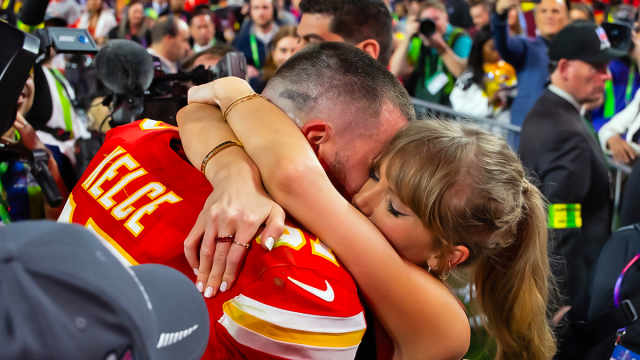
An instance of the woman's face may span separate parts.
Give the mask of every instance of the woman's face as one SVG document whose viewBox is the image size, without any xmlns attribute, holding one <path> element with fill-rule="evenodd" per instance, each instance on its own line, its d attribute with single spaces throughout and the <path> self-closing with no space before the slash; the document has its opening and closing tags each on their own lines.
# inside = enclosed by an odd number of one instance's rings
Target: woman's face
<svg viewBox="0 0 640 360">
<path fill-rule="evenodd" d="M 483 59 L 485 63 L 493 63 L 497 62 L 501 59 L 500 58 L 499 54 L 495 48 L 494 44 L 493 39 L 488 39 L 483 46 Z"/>
<path fill-rule="evenodd" d="M 130 24 L 136 26 L 142 23 L 142 22 L 144 18 L 144 11 L 143 7 L 141 3 L 136 3 L 132 5 L 131 5 L 128 10 L 128 17 Z"/>
<path fill-rule="evenodd" d="M 287 36 L 279 40 L 274 50 L 273 57 L 276 67 L 279 67 L 298 50 L 300 45 L 298 37 Z"/>
<path fill-rule="evenodd" d="M 383 234 L 401 256 L 414 264 L 424 267 L 429 259 L 434 257 L 435 253 L 433 249 L 433 235 L 423 224 L 410 208 L 401 202 L 388 182 L 385 175 L 385 164 L 383 160 L 381 168 L 372 170 L 368 180 L 353 198 L 353 203 Z M 430 263 L 432 267 L 436 264 Z"/>
<path fill-rule="evenodd" d="M 31 108 L 33 103 L 35 86 L 34 85 L 33 74 L 31 73 L 28 78 L 23 87 L 22 91 L 19 96 L 17 101 L 18 111 L 24 116 Z"/>
</svg>

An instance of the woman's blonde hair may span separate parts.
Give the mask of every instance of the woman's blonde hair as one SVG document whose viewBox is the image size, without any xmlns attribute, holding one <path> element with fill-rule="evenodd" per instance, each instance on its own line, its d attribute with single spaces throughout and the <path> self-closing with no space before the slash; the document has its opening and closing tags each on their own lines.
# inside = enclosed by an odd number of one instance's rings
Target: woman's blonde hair
<svg viewBox="0 0 640 360">
<path fill-rule="evenodd" d="M 395 136 L 378 160 L 386 163 L 386 176 L 402 201 L 409 206 L 433 235 L 435 246 L 441 253 L 437 274 L 451 271 L 447 258 L 454 245 L 464 245 L 471 251 L 465 264 L 474 264 L 473 280 L 476 287 L 478 303 L 487 320 L 486 328 L 497 342 L 497 359 L 550 359 L 556 351 L 555 341 L 546 314 L 550 291 L 554 288 L 547 251 L 547 233 L 546 214 L 542 194 L 527 179 L 521 162 L 504 141 L 482 130 L 462 124 L 437 120 L 425 120 L 412 123 Z"/>
</svg>

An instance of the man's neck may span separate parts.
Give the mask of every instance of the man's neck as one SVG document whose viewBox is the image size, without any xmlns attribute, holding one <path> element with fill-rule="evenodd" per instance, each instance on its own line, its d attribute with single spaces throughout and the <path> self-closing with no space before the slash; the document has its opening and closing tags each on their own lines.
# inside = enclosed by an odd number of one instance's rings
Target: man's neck
<svg viewBox="0 0 640 360">
<path fill-rule="evenodd" d="M 255 28 L 256 32 L 258 32 L 262 34 L 268 34 L 273 28 L 273 21 L 271 21 L 266 24 L 262 25 L 256 25 Z"/>
<path fill-rule="evenodd" d="M 568 102 L 579 112 L 581 111 L 582 104 L 579 103 L 571 92 L 568 87 L 563 84 L 559 82 L 555 82 L 554 83 L 552 79 L 552 84 L 549 85 L 549 90 L 555 94 L 559 96 Z"/>
</svg>

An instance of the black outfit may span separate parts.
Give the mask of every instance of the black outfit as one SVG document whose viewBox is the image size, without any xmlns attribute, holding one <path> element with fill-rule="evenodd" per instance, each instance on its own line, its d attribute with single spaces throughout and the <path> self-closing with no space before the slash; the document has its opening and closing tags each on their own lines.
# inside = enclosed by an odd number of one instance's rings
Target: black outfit
<svg viewBox="0 0 640 360">
<path fill-rule="evenodd" d="M 623 194 L 620 212 L 620 225 L 625 226 L 637 223 L 640 223 L 640 160 L 636 160 L 632 168 L 632 172 L 627 180 Z M 639 132 L 636 134 L 640 134 L 640 130 Z"/>
<path fill-rule="evenodd" d="M 573 307 L 572 313 L 580 317 L 586 312 L 587 292 L 591 279 L 591 274 L 601 248 L 610 235 L 611 217 L 611 202 L 608 166 L 593 132 L 589 129 L 576 108 L 565 99 L 546 89 L 527 116 L 523 124 L 519 149 L 521 159 L 526 168 L 534 173 L 540 182 L 540 189 L 551 204 L 581 204 L 581 212 L 582 226 L 575 228 L 553 229 L 550 238 L 552 256 L 560 257 L 561 263 L 553 269 L 555 275 L 560 279 L 560 288 Z"/>
</svg>

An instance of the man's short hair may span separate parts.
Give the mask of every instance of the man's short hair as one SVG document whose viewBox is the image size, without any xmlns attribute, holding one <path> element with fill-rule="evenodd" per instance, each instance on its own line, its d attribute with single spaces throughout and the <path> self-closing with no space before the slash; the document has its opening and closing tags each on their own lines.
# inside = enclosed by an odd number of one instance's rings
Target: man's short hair
<svg viewBox="0 0 640 360">
<path fill-rule="evenodd" d="M 489 2 L 490 1 L 482 0 L 473 0 L 469 2 L 470 9 L 471 8 L 478 6 L 481 6 L 488 12 L 492 11 L 491 10 L 491 6 Z"/>
<path fill-rule="evenodd" d="M 380 47 L 380 51 L 378 61 L 385 66 L 388 64 L 392 51 L 392 20 L 390 12 L 382 0 L 302 0 L 299 6 L 303 13 L 328 15 L 332 17 L 330 24 L 330 31 L 341 36 L 346 41 L 355 45 L 367 39 L 373 39 L 377 41 Z"/>
<path fill-rule="evenodd" d="M 378 121 L 384 103 L 389 103 L 394 107 L 408 120 L 415 120 L 415 113 L 408 94 L 398 80 L 383 66 L 361 50 L 349 44 L 336 42 L 326 42 L 312 45 L 298 52 L 279 68 L 272 79 L 268 83 L 263 93 L 292 116 L 301 127 L 311 115 L 325 113 L 327 104 L 334 104 L 363 115 L 357 117 L 363 119 L 372 119 L 370 124 L 353 123 L 355 117 L 345 114 L 346 124 L 350 121 L 355 129 L 365 131 L 375 131 L 378 127 Z"/>
<path fill-rule="evenodd" d="M 204 5 L 198 5 L 193 11 L 189 19 L 189 24 L 190 26 L 192 22 L 195 17 L 204 15 L 208 15 L 213 23 L 213 13 L 208 6 Z"/>
<path fill-rule="evenodd" d="M 160 43 L 165 36 L 170 36 L 175 37 L 178 33 L 178 26 L 177 19 L 173 16 L 163 16 L 158 19 L 151 28 L 151 40 L 153 44 Z"/>
<path fill-rule="evenodd" d="M 216 44 L 198 52 L 190 56 L 183 62 L 181 67 L 184 69 L 192 69 L 193 65 L 197 59 L 203 56 L 210 56 L 222 58 L 228 53 L 234 51 L 233 47 L 227 44 L 223 43 L 216 43 Z"/>
<path fill-rule="evenodd" d="M 434 8 L 439 10 L 447 14 L 447 10 L 445 6 L 441 1 L 433 0 L 427 0 L 421 4 L 418 16 L 425 10 L 427 9 Z"/>
</svg>

